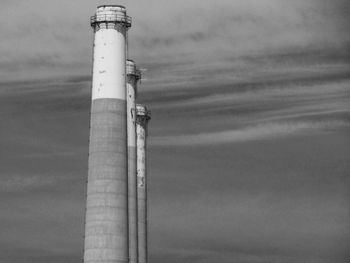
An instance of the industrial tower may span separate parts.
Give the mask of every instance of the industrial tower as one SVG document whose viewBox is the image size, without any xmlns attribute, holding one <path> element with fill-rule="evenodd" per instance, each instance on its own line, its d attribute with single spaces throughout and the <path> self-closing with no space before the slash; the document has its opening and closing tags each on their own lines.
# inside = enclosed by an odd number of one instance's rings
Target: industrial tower
<svg viewBox="0 0 350 263">
<path fill-rule="evenodd" d="M 126 79 L 126 33 L 131 24 L 131 20 L 126 14 L 126 9 L 122 6 L 116 5 L 98 6 L 96 13 L 91 19 L 91 25 L 94 30 L 94 46 L 93 65 L 92 98 L 90 128 L 90 138 L 88 168 L 87 202 L 86 207 L 85 230 L 84 263 L 127 263 L 129 258 L 128 243 L 128 211 L 127 148 Z"/>
<path fill-rule="evenodd" d="M 138 249 L 139 259 L 138 263 L 147 263 L 148 258 L 147 239 L 147 147 L 148 123 L 151 117 L 150 112 L 145 106 L 137 104 L 136 109 L 136 122 L 137 144 L 137 174 L 138 186 L 137 190 L 138 206 Z"/>
<path fill-rule="evenodd" d="M 118 5 L 104 5 L 98 6 L 95 15 L 91 17 L 91 23 L 94 33 L 92 92 L 88 170 L 87 198 L 86 205 L 84 249 L 84 263 L 147 263 L 147 216 L 146 149 L 147 123 L 150 118 L 150 114 L 146 107 L 140 105 L 136 106 L 137 84 L 141 77 L 134 61 L 127 59 L 127 31 L 131 26 L 131 18 L 127 16 L 125 7 Z"/>
</svg>

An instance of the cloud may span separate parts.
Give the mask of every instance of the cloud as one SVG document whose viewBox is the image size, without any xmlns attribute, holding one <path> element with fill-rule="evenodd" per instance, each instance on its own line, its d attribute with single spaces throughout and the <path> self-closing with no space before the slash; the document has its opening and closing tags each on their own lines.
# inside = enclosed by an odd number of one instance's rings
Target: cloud
<svg viewBox="0 0 350 263">
<path fill-rule="evenodd" d="M 347 175 L 349 168 L 348 132 L 349 124 L 349 41 L 348 24 L 349 2 L 341 0 L 219 0 L 214 3 L 210 0 L 147 1 L 123 1 L 133 19 L 133 25 L 129 32 L 129 55 L 145 70 L 138 101 L 147 103 L 153 112 L 150 128 L 149 162 L 150 254 L 154 262 L 276 262 L 346 262 L 348 235 Z M 89 25 L 89 19 L 98 4 L 116 2 L 111 0 L 101 1 L 68 0 L 56 1 L 39 0 L 5 1 L 0 12 L 3 38 L 0 44 L 0 115 L 4 124 L 0 130 L 1 184 L 0 224 L 2 232 L 0 261 L 17 263 L 28 262 L 77 262 L 83 255 L 83 228 L 86 187 L 93 31 Z"/>
<path fill-rule="evenodd" d="M 57 183 L 57 181 L 54 176 L 46 175 L 33 175 L 27 174 L 29 175 L 14 175 L 2 176 L 0 179 L 0 190 L 2 193 L 7 192 L 25 191 L 32 190 L 36 188 L 46 187 L 47 186 L 51 186 Z"/>
<path fill-rule="evenodd" d="M 266 83 L 262 82 L 254 85 L 254 83 L 241 86 L 233 84 L 230 87 L 207 88 L 198 87 L 196 94 L 183 92 L 181 97 L 175 92 L 170 92 L 166 96 L 170 99 L 165 98 L 155 103 L 153 107 L 155 110 L 162 107 L 171 108 L 191 108 L 217 106 L 236 105 L 248 103 L 262 104 L 280 99 L 294 101 L 301 99 L 310 98 L 316 101 L 319 101 L 321 97 L 333 95 L 346 96 L 349 89 L 349 81 L 339 81 L 340 76 L 336 82 L 332 82 L 329 78 L 325 80 L 318 80 L 317 78 L 313 80 L 316 83 L 312 83 L 299 84 L 297 78 L 292 82 L 281 80 L 274 83 Z M 325 82 L 320 84 L 319 85 L 318 81 Z"/>
<path fill-rule="evenodd" d="M 346 10 L 347 5 L 345 1 L 337 0 L 331 2 L 327 0 L 317 1 L 313 0 L 301 1 L 252 0 L 248 1 L 233 0 L 221 0 L 213 5 L 208 1 L 175 2 L 155 0 L 144 3 L 139 1 L 125 2 L 130 15 L 135 19 L 129 34 L 130 54 L 140 64 L 148 65 L 151 73 L 146 73 L 148 79 L 160 78 L 159 72 L 152 68 L 153 64 L 175 61 L 181 64 L 191 62 L 196 69 L 213 62 L 220 63 L 228 57 L 236 57 L 286 50 L 291 54 L 296 50 L 310 48 L 322 49 L 332 47 L 342 48 L 350 40 L 345 25 L 347 21 Z M 0 18 L 6 37 L 0 44 L 2 68 L 17 68 L 17 74 L 8 70 L 1 75 L 3 79 L 12 80 L 64 75 L 90 74 L 91 65 L 92 33 L 88 21 L 96 6 L 104 1 L 65 1 L 61 4 L 39 0 L 30 0 L 26 1 L 17 1 L 16 5 L 6 2 Z M 48 58 L 49 65 L 45 68 L 32 66 L 37 62 L 46 60 L 41 58 Z M 146 84 L 146 88 L 151 88 L 153 83 Z M 22 19 L 12 20 L 14 16 Z M 180 64 L 176 69 L 181 70 Z"/>
<path fill-rule="evenodd" d="M 257 140 L 272 139 L 277 137 L 295 135 L 299 134 L 303 132 L 324 130 L 332 128 L 348 127 L 350 123 L 338 121 L 329 121 L 327 122 L 289 122 L 269 123 L 261 124 L 257 126 L 236 130 L 223 131 L 210 133 L 202 133 L 191 135 L 182 135 L 168 136 L 150 137 L 150 146 L 193 146 L 223 144 L 242 142 Z"/>
<path fill-rule="evenodd" d="M 76 252 L 68 251 L 59 252 L 41 248 L 34 248 L 36 249 L 21 246 L 16 243 L 11 243 L 11 244 L 0 242 L 1 247 L 7 252 L 0 254 L 0 261 L 7 262 L 10 258 L 12 262 L 27 262 L 46 263 L 44 262 L 60 263 L 63 261 L 69 263 L 74 263 L 81 260 L 81 255 Z M 18 253 L 19 250 L 22 253 Z"/>
<path fill-rule="evenodd" d="M 297 262 L 305 261 L 309 257 L 318 262 L 331 262 L 336 258 L 341 262 L 346 262 L 347 253 L 345 248 L 349 238 L 347 229 L 349 225 L 345 219 L 349 217 L 346 200 L 328 196 L 318 197 L 311 197 L 307 195 L 289 196 L 286 192 L 283 197 L 273 197 L 274 193 L 268 192 L 264 194 L 242 195 L 232 192 L 219 194 L 201 193 L 184 204 L 180 205 L 183 200 L 176 200 L 168 201 L 166 208 L 156 215 L 168 219 L 158 225 L 152 224 L 152 230 L 157 233 L 162 232 L 161 238 L 154 239 L 152 246 L 158 255 L 168 255 L 169 258 L 188 261 L 192 259 L 192 262 L 211 262 L 215 260 L 215 256 L 221 255 L 223 262 L 230 262 L 229 259 L 239 262 Z M 171 224 L 176 231 L 167 229 Z M 181 207 L 182 211 L 176 211 Z M 334 221 L 340 222 L 334 225 Z M 314 239 L 318 241 L 309 242 Z"/>
</svg>

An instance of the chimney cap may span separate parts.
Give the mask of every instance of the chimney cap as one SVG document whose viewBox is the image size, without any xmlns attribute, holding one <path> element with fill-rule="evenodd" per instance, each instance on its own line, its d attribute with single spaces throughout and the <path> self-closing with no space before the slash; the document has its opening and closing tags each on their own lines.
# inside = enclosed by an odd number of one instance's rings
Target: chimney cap
<svg viewBox="0 0 350 263">
<path fill-rule="evenodd" d="M 116 5 L 111 4 L 107 5 L 101 5 L 97 6 L 97 9 L 101 8 L 110 7 L 118 7 L 124 9 L 125 9 L 125 6 L 121 5 Z"/>
<path fill-rule="evenodd" d="M 137 116 L 146 118 L 147 120 L 151 119 L 151 111 L 145 106 L 141 104 L 137 104 L 136 107 L 136 112 Z"/>
<path fill-rule="evenodd" d="M 128 28 L 131 27 L 131 17 L 127 16 L 125 7 L 120 5 L 101 5 L 99 6 L 98 6 L 94 16 L 93 15 L 90 19 L 90 23 L 93 28 L 99 28 L 100 23 L 101 24 L 121 24 Z"/>
<path fill-rule="evenodd" d="M 129 76 L 135 77 L 137 81 L 138 80 L 141 79 L 141 72 L 137 67 L 134 61 L 130 59 L 127 59 L 126 64 L 126 74 Z"/>
</svg>

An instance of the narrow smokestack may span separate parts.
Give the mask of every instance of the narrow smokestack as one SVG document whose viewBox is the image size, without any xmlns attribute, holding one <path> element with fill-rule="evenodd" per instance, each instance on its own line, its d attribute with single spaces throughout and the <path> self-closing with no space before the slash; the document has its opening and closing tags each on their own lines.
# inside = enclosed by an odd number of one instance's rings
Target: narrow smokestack
<svg viewBox="0 0 350 263">
<path fill-rule="evenodd" d="M 126 9 L 122 6 L 112 5 L 98 6 L 96 13 L 91 19 L 91 25 L 94 30 L 94 50 L 91 115 L 87 196 L 85 231 L 84 263 L 115 263 L 128 262 L 128 232 L 127 183 L 127 134 L 126 123 L 127 119 L 126 108 L 126 33 L 131 24 L 131 20 L 126 14 Z"/>
<path fill-rule="evenodd" d="M 147 263 L 148 256 L 147 245 L 147 177 L 147 170 L 146 163 L 147 165 L 146 150 L 147 130 L 148 122 L 150 119 L 150 113 L 146 107 L 142 105 L 136 105 L 136 122 L 137 144 L 137 174 L 138 186 L 137 190 L 138 206 L 138 259 L 139 257 L 138 263 Z"/>
<path fill-rule="evenodd" d="M 140 71 L 136 67 L 135 63 L 131 60 L 127 60 L 126 66 L 127 76 L 127 121 L 128 143 L 128 199 L 129 221 L 129 263 L 137 263 L 138 254 L 137 239 L 137 192 L 136 157 L 136 107 L 135 102 L 137 91 L 137 83 L 141 76 Z"/>
</svg>

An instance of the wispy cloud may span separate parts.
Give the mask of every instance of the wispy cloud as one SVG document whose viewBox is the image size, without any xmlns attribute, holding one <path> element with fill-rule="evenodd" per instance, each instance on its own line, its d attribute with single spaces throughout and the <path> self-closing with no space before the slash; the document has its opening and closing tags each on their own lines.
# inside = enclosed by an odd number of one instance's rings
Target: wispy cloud
<svg viewBox="0 0 350 263">
<path fill-rule="evenodd" d="M 154 249 L 160 254 L 164 254 L 173 259 L 191 260 L 191 262 L 212 262 L 221 257 L 226 262 L 227 258 L 234 259 L 238 262 L 289 262 L 286 258 L 294 262 L 300 262 L 308 254 L 317 254 L 317 262 L 332 262 L 331 258 L 338 257 L 343 263 L 347 253 L 344 253 L 345 244 L 333 245 L 333 242 L 339 243 L 337 236 L 345 231 L 349 224 L 344 221 L 339 224 L 334 224 L 332 214 L 339 214 L 341 218 L 346 219 L 348 211 L 343 211 L 347 201 L 341 199 L 313 198 L 307 198 L 296 196 L 291 199 L 284 197 L 272 200 L 270 194 L 251 196 L 238 196 L 232 193 L 221 198 L 217 196 L 211 196 L 206 192 L 200 198 L 194 198 L 191 203 L 185 204 L 186 209 L 181 216 L 172 212 L 170 208 L 157 215 L 169 218 L 171 224 L 179 227 L 176 232 L 179 242 L 174 242 L 172 237 L 165 235 L 160 239 L 154 240 Z M 325 247 L 332 248 L 331 255 L 323 252 Z M 314 236 L 319 238 L 317 244 L 309 242 Z M 153 225 L 155 231 L 159 231 L 158 226 Z M 199 222 L 194 219 L 198 217 L 203 217 Z M 206 229 L 206 225 L 212 225 L 211 229 Z M 177 207 L 172 204 L 167 204 L 172 208 Z M 167 223 L 161 223 L 161 226 L 166 227 Z M 311 227 L 309 220 L 314 221 Z M 343 241 L 349 240 L 345 236 Z M 206 202 L 200 201 L 205 198 Z"/>
<path fill-rule="evenodd" d="M 174 108 L 191 108 L 216 106 L 235 105 L 247 103 L 263 104 L 269 102 L 270 104 L 272 100 L 294 101 L 309 98 L 319 102 L 321 97 L 338 95 L 339 96 L 350 96 L 349 81 L 342 81 L 330 82 L 330 80 L 324 80 L 322 84 L 317 84 L 318 80 L 314 80 L 315 83 L 298 84 L 298 80 L 294 80 L 294 83 L 286 83 L 282 80 L 270 85 L 266 83 L 247 85 L 243 89 L 239 86 L 236 88 L 235 84 L 232 84 L 230 89 L 222 89 L 219 87 L 212 88 L 212 94 L 207 94 L 205 89 L 202 93 L 202 88 L 198 87 L 196 95 L 194 98 L 190 94 L 182 93 L 183 97 L 179 97 L 178 93 L 169 91 L 168 98 L 162 104 L 162 100 L 154 104 L 154 110 L 161 107 Z"/>
<path fill-rule="evenodd" d="M 148 79 L 155 80 L 160 77 L 160 73 L 153 64 L 175 61 L 180 64 L 175 70 L 181 70 L 182 63 L 192 63 L 196 69 L 213 62 L 220 64 L 228 57 L 237 58 L 247 56 L 260 56 L 260 54 L 285 51 L 291 54 L 304 49 L 319 49 L 322 57 L 323 50 L 332 47 L 344 48 L 349 41 L 346 24 L 348 23 L 346 12 L 348 5 L 345 0 L 323 0 L 319 1 L 311 0 L 290 2 L 285 0 L 262 0 L 258 1 L 222 0 L 215 4 L 215 9 L 210 1 L 176 1 L 176 5 L 168 1 L 153 0 L 146 3 L 137 1 L 124 3 L 127 7 L 130 15 L 134 17 L 134 22 L 130 32 L 130 54 L 138 63 L 147 65 L 151 70 L 146 74 Z M 0 19 L 6 37 L 0 44 L 2 66 L 17 69 L 16 75 L 10 71 L 0 74 L 3 79 L 13 80 L 47 76 L 89 74 L 91 66 L 92 32 L 89 28 L 88 17 L 93 14 L 95 6 L 105 2 L 98 0 L 88 2 L 80 0 L 74 2 L 65 0 L 60 4 L 39 0 L 29 0 L 27 1 L 17 1 L 15 5 L 7 1 L 3 3 Z M 46 62 L 42 58 L 46 58 L 47 68 L 33 67 L 38 61 Z M 152 82 L 144 85 L 149 88 L 153 86 Z M 46 13 L 41 10 L 51 10 Z M 105 1 L 106 4 L 114 1 Z"/>
<path fill-rule="evenodd" d="M 299 134 L 308 131 L 318 131 L 333 128 L 346 127 L 350 126 L 350 122 L 340 121 L 329 121 L 325 122 L 323 121 L 319 122 L 289 122 L 269 123 L 261 124 L 257 126 L 244 128 L 244 129 L 224 131 L 209 133 L 202 133 L 190 135 L 162 136 L 150 138 L 150 146 L 187 146 L 206 145 L 225 144 L 257 140 L 268 139 Z"/>
<path fill-rule="evenodd" d="M 349 0 L 218 0 L 176 0 L 122 1 L 134 21 L 129 33 L 129 54 L 145 71 L 138 98 L 152 109 L 152 119 L 149 128 L 150 255 L 154 262 L 271 262 L 344 262 L 348 241 L 348 207 L 344 200 L 348 197 L 349 148 L 345 139 L 349 126 Z M 116 3 L 112 0 L 74 1 L 21 0 L 13 1 L 3 0 L 0 12 L 3 39 L 0 43 L 0 115 L 2 119 L 0 133 L 1 176 L 0 181 L 0 222 L 2 237 L 0 241 L 0 261 L 17 263 L 30 262 L 75 262 L 82 258 L 84 209 L 88 151 L 88 137 L 93 33 L 89 25 L 89 19 L 98 4 Z"/>
<path fill-rule="evenodd" d="M 0 191 L 3 195 L 4 192 L 9 192 L 26 191 L 35 189 L 43 187 L 55 185 L 57 183 L 57 179 L 54 177 L 50 175 L 33 175 L 29 174 L 23 175 L 13 174 L 15 175 L 5 175 L 7 176 L 2 175 L 0 179 Z"/>
</svg>

